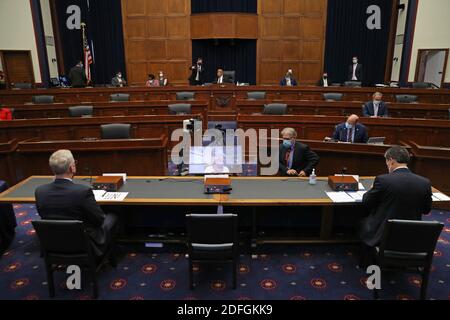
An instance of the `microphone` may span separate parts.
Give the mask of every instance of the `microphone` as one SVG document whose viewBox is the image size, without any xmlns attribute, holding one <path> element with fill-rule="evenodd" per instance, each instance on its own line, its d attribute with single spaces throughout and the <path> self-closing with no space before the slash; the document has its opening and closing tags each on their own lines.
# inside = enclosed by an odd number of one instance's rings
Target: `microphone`
<svg viewBox="0 0 450 320">
<path fill-rule="evenodd" d="M 347 171 L 347 167 L 343 167 L 341 171 L 342 176 L 344 176 L 345 175 Z"/>
</svg>

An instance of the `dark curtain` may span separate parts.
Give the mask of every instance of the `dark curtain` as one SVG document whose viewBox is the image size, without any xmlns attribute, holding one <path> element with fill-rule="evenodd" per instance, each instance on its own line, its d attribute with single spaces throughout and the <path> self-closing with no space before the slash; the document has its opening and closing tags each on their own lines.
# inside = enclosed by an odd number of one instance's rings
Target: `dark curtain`
<svg viewBox="0 0 450 320">
<path fill-rule="evenodd" d="M 198 13 L 219 12 L 238 12 L 253 13 L 257 13 L 257 0 L 192 0 L 191 3 L 192 14 Z"/>
<path fill-rule="evenodd" d="M 76 4 L 80 6 L 82 13 L 82 22 L 86 22 L 89 44 L 95 62 L 91 66 L 91 70 L 93 82 L 97 85 L 110 84 L 112 78 L 117 71 L 121 71 L 126 77 L 122 21 L 121 4 L 120 0 L 57 0 L 56 3 L 61 39 L 63 50 L 66 74 L 74 66 L 77 60 L 83 60 L 83 54 L 81 30 L 69 30 L 66 25 L 66 21 L 68 17 L 66 11 L 68 6 Z"/>
<path fill-rule="evenodd" d="M 207 82 L 213 82 L 216 76 L 216 72 L 217 68 L 222 68 L 226 71 L 235 71 L 235 81 L 253 84 L 256 84 L 256 40 L 223 39 L 219 40 L 192 40 L 192 54 L 195 62 L 198 57 L 202 57 L 205 65 L 206 78 Z"/>
<path fill-rule="evenodd" d="M 355 56 L 359 57 L 359 63 L 363 64 L 363 71 L 364 85 L 371 85 L 384 82 L 384 76 L 389 38 L 390 28 L 390 23 L 392 12 L 392 0 L 328 0 L 328 14 L 325 59 L 325 70 L 329 72 L 329 77 L 335 82 L 343 83 L 347 80 L 348 70 L 352 62 L 352 57 Z M 381 29 L 370 30 L 367 26 L 367 20 L 370 15 L 366 13 L 367 9 L 370 5 L 378 5 L 381 10 Z"/>
</svg>

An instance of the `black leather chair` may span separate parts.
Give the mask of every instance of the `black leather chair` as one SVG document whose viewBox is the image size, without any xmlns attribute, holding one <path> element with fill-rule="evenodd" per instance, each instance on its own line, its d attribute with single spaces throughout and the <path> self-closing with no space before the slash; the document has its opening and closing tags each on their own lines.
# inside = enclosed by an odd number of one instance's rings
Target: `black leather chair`
<svg viewBox="0 0 450 320">
<path fill-rule="evenodd" d="M 40 95 L 38 96 L 33 96 L 32 99 L 32 103 L 37 104 L 47 104 L 54 103 L 54 96 L 46 95 Z"/>
<path fill-rule="evenodd" d="M 343 95 L 342 93 L 323 93 L 322 95 L 324 99 L 324 100 L 329 101 L 342 101 Z"/>
<path fill-rule="evenodd" d="M 423 89 L 427 89 L 432 88 L 432 87 L 431 83 L 425 82 L 413 82 L 412 87 L 414 88 Z"/>
<path fill-rule="evenodd" d="M 126 124 L 114 123 L 116 124 L 111 124 L 101 125 L 101 135 L 102 139 L 129 139 L 130 137 L 131 126 L 130 124 Z"/>
<path fill-rule="evenodd" d="M 111 94 L 110 97 L 110 101 L 113 102 L 126 102 L 130 100 L 130 94 L 124 94 L 118 93 L 120 94 Z"/>
<path fill-rule="evenodd" d="M 13 87 L 15 89 L 30 89 L 32 88 L 32 84 L 30 83 L 15 83 Z"/>
<path fill-rule="evenodd" d="M 93 106 L 71 106 L 73 107 L 69 107 L 69 113 L 70 117 L 89 117 L 93 115 Z"/>
<path fill-rule="evenodd" d="M 287 104 L 273 103 L 271 104 L 266 104 L 264 107 L 263 114 L 270 115 L 283 115 L 287 114 Z"/>
<path fill-rule="evenodd" d="M 102 257 L 96 258 L 92 250 L 83 222 L 72 220 L 40 220 L 31 222 L 38 236 L 46 268 L 49 292 L 51 298 L 55 297 L 55 288 L 53 274 L 55 270 L 55 266 L 64 265 L 64 266 L 75 265 L 80 267 L 89 269 L 93 284 L 93 297 L 97 299 L 98 295 L 97 273 L 108 260 L 112 266 L 116 268 L 117 263 L 113 254 L 114 244 L 113 242 Z"/>
<path fill-rule="evenodd" d="M 228 79 L 227 80 L 227 83 L 235 83 L 235 71 L 224 71 L 224 78 Z"/>
<path fill-rule="evenodd" d="M 195 98 L 195 92 L 177 92 L 176 95 L 176 100 L 194 100 Z"/>
<path fill-rule="evenodd" d="M 191 290 L 194 288 L 193 267 L 193 263 L 231 263 L 233 268 L 233 288 L 236 289 L 237 277 L 238 247 L 238 222 L 237 215 L 233 214 L 191 214 L 186 215 L 187 225 L 188 239 L 187 243 L 188 247 L 189 263 L 189 286 Z"/>
<path fill-rule="evenodd" d="M 192 113 L 191 108 L 191 104 L 168 104 L 169 114 L 181 115 L 184 114 L 190 114 Z"/>
<path fill-rule="evenodd" d="M 418 97 L 415 95 L 408 95 L 404 94 L 406 95 L 397 95 L 395 96 L 396 100 L 396 102 L 403 103 L 410 103 L 417 102 Z"/>
<path fill-rule="evenodd" d="M 360 81 L 346 81 L 345 83 L 344 81 L 344 86 L 347 87 L 362 87 L 362 82 Z"/>
<path fill-rule="evenodd" d="M 430 269 L 437 241 L 444 225 L 438 222 L 399 220 L 389 220 L 386 224 L 380 246 L 374 249 L 374 263 L 379 266 L 382 271 L 395 271 L 417 273 L 422 276 L 422 281 L 420 298 L 425 300 Z M 379 290 L 373 290 L 374 298 L 378 300 L 379 294 Z"/>
<path fill-rule="evenodd" d="M 252 92 L 247 92 L 247 96 L 248 100 L 264 100 L 266 97 L 266 92 L 259 91 L 256 91 Z"/>
</svg>

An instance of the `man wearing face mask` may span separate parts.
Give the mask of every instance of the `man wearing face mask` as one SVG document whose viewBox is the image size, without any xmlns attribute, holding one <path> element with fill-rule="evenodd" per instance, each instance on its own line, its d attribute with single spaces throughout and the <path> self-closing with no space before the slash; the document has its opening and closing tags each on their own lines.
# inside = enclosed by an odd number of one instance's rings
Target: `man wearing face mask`
<svg viewBox="0 0 450 320">
<path fill-rule="evenodd" d="M 293 74 L 293 70 L 291 69 L 289 69 L 286 73 L 284 78 L 280 80 L 280 86 L 287 86 L 289 87 L 293 86 L 297 86 L 297 82 Z"/>
<path fill-rule="evenodd" d="M 189 76 L 189 81 L 190 85 L 203 85 L 204 81 L 204 73 L 205 71 L 202 58 L 198 58 L 196 64 L 191 66 L 190 69 L 192 72 L 190 78 Z"/>
<path fill-rule="evenodd" d="M 348 80 L 351 81 L 358 81 L 363 82 L 363 77 L 362 64 L 358 63 L 358 58 L 353 56 L 352 63 L 349 67 Z"/>
<path fill-rule="evenodd" d="M 59 150 L 52 154 L 49 160 L 49 165 L 55 176 L 54 181 L 48 184 L 39 186 L 35 191 L 36 205 L 38 213 L 42 219 L 53 220 L 79 220 L 84 222 L 88 236 L 91 241 L 93 250 L 97 257 L 101 257 L 115 238 L 119 230 L 118 216 L 111 213 L 105 214 L 97 203 L 92 190 L 89 186 L 74 183 L 73 178 L 76 173 L 76 162 L 70 150 Z"/>
<path fill-rule="evenodd" d="M 366 103 L 363 107 L 363 116 L 366 117 L 388 117 L 388 110 L 387 106 L 382 100 L 382 93 L 378 92 L 375 92 L 373 96 L 373 101 L 370 101 Z"/>
<path fill-rule="evenodd" d="M 375 180 L 372 188 L 363 196 L 363 203 L 370 213 L 370 215 L 362 221 L 359 233 L 360 237 L 364 244 L 370 247 L 376 246 L 380 243 L 383 233 L 386 221 L 390 219 L 411 220 L 421 220 L 423 214 L 427 214 L 430 212 L 432 203 L 432 193 L 431 184 L 428 179 L 412 173 L 407 166 L 410 160 L 410 156 L 408 152 L 404 147 L 398 146 L 394 146 L 385 152 L 385 159 L 389 174 L 379 175 Z"/>
<path fill-rule="evenodd" d="M 358 116 L 353 114 L 353 115 L 349 116 L 346 122 L 341 124 L 337 125 L 335 131 L 333 135 L 333 139 L 334 141 L 350 143 L 367 143 L 368 139 L 368 135 L 366 127 L 358 122 L 359 118 Z"/>
<path fill-rule="evenodd" d="M 318 83 L 318 86 L 323 87 L 328 87 L 332 85 L 332 81 L 331 80 L 328 76 L 328 73 L 326 72 L 324 72 L 321 78 Z"/>
<path fill-rule="evenodd" d="M 118 72 L 115 77 L 112 78 L 111 85 L 115 87 L 124 87 L 126 85 L 126 81 L 123 77 L 122 72 Z"/>
<path fill-rule="evenodd" d="M 71 86 L 74 88 L 82 88 L 86 87 L 87 83 L 87 79 L 84 67 L 84 66 L 81 60 L 70 70 L 69 74 L 69 78 L 71 82 Z"/>
<path fill-rule="evenodd" d="M 279 163 L 279 173 L 283 176 L 288 176 L 305 177 L 310 175 L 312 171 L 317 165 L 319 161 L 318 155 L 305 144 L 296 141 L 297 133 L 295 129 L 291 128 L 285 128 L 281 133 L 283 141 L 280 146 Z"/>
<path fill-rule="evenodd" d="M 160 86 L 167 86 L 168 82 L 168 80 L 166 76 L 164 75 L 163 71 L 159 71 L 158 77 L 159 85 Z"/>
</svg>

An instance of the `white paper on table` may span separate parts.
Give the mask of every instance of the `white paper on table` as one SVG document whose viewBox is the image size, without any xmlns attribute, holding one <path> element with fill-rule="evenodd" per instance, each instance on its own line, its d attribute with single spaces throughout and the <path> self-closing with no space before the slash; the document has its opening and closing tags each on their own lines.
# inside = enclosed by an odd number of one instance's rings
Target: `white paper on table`
<svg viewBox="0 0 450 320">
<path fill-rule="evenodd" d="M 105 195 L 106 191 L 104 190 L 93 190 L 94 196 L 95 196 L 95 200 L 98 201 L 103 200 L 103 196 Z"/>
<path fill-rule="evenodd" d="M 103 195 L 103 199 L 101 200 L 108 201 L 122 201 L 127 197 L 128 193 L 129 192 L 107 192 Z"/>
<path fill-rule="evenodd" d="M 362 183 L 359 183 L 358 185 L 358 189 L 361 191 L 365 190 L 365 188 Z"/>
<path fill-rule="evenodd" d="M 357 182 L 359 182 L 359 175 L 354 175 L 340 174 L 335 174 L 335 176 L 349 176 L 354 177 Z"/>
<path fill-rule="evenodd" d="M 432 201 L 437 202 L 442 201 L 434 195 L 432 195 Z"/>
<path fill-rule="evenodd" d="M 356 202 L 356 200 L 354 199 L 345 192 L 326 192 L 327 196 L 335 203 L 349 203 Z"/>
<path fill-rule="evenodd" d="M 125 173 L 104 173 L 103 176 L 121 176 L 123 179 L 124 184 L 127 180 L 127 174 Z"/>
<path fill-rule="evenodd" d="M 206 181 L 206 179 L 228 179 L 229 177 L 229 175 L 227 174 L 224 174 L 220 175 L 205 175 L 204 177 L 204 181 Z"/>
<path fill-rule="evenodd" d="M 437 198 L 438 200 L 435 201 L 450 201 L 450 197 L 449 197 L 446 195 L 442 193 L 433 193 L 433 197 Z"/>
<path fill-rule="evenodd" d="M 347 194 L 351 197 L 357 202 L 362 202 L 364 194 L 367 192 L 365 191 L 359 191 L 357 192 L 347 192 Z"/>
</svg>

